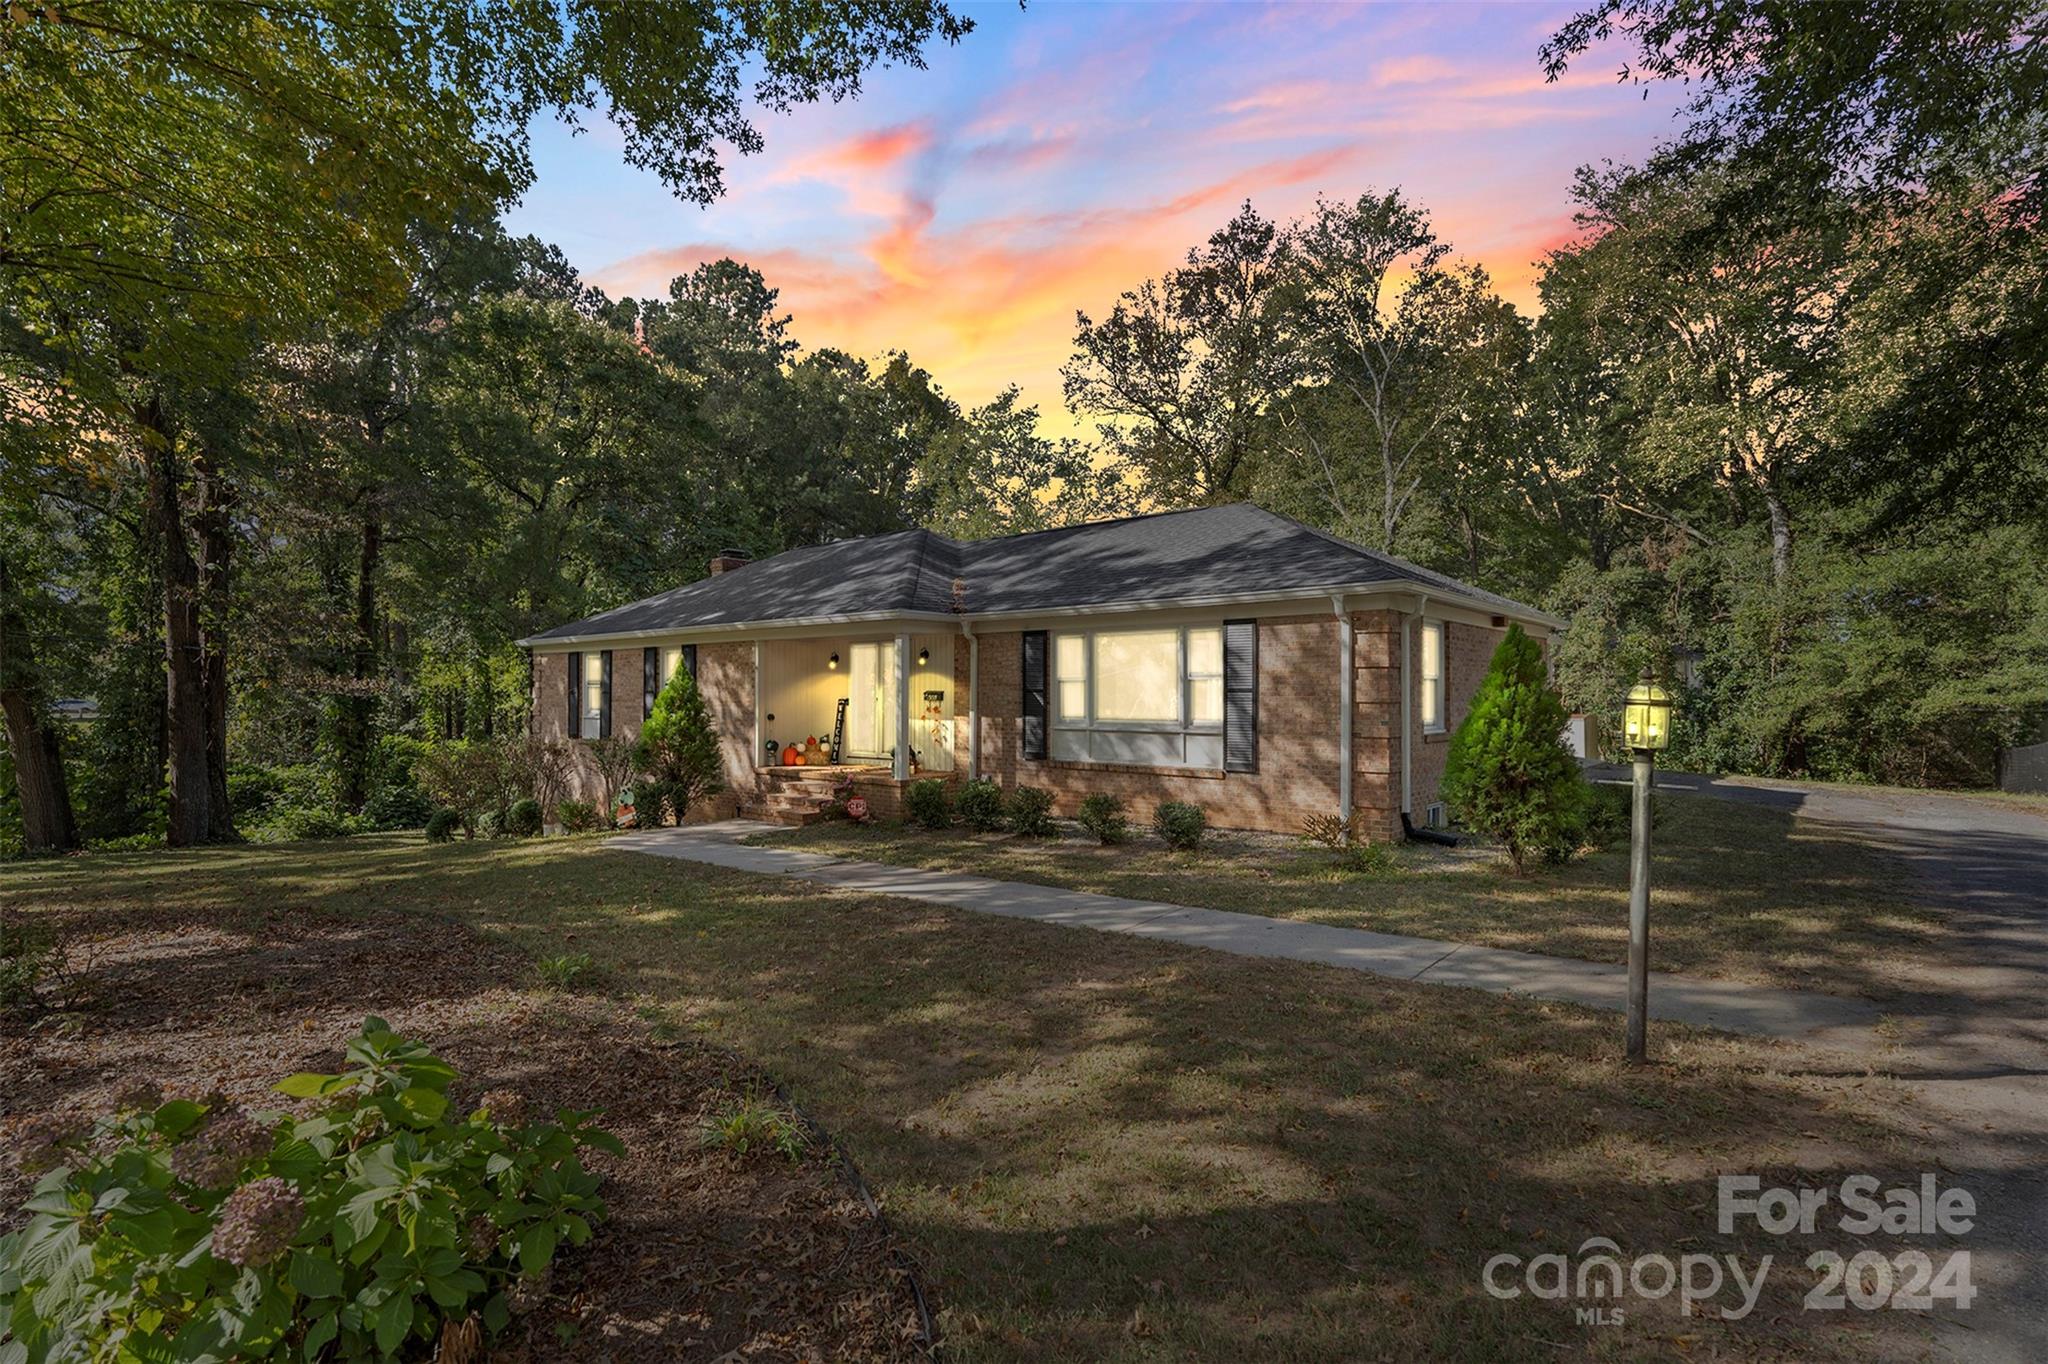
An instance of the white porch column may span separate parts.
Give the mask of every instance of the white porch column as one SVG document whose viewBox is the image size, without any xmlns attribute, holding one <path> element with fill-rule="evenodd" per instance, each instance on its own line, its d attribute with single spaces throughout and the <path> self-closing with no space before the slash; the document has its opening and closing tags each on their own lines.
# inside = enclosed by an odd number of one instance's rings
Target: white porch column
<svg viewBox="0 0 2048 1364">
<path fill-rule="evenodd" d="M 908 780 L 911 770 L 911 720 L 910 691 L 911 667 L 911 636 L 907 633 L 899 633 L 895 640 L 896 722 L 896 739 L 892 775 L 899 781 Z"/>
<path fill-rule="evenodd" d="M 969 778 L 976 781 L 980 780 L 978 686 L 978 637 L 973 634 L 971 623 L 963 622 L 963 631 L 967 636 L 969 652 L 968 743 L 969 754 Z"/>
<path fill-rule="evenodd" d="M 761 765 L 765 740 L 762 715 L 762 646 L 757 640 L 752 646 L 753 676 L 752 684 L 753 700 L 752 740 L 747 760 L 744 767 L 744 776 L 750 790 L 756 779 L 755 768 Z"/>
<path fill-rule="evenodd" d="M 1338 816 L 1344 828 L 1348 831 L 1353 805 L 1353 785 L 1354 673 L 1355 669 L 1354 628 L 1342 596 L 1332 596 L 1332 603 L 1338 622 L 1339 654 L 1339 724 L 1340 756 Z"/>
</svg>

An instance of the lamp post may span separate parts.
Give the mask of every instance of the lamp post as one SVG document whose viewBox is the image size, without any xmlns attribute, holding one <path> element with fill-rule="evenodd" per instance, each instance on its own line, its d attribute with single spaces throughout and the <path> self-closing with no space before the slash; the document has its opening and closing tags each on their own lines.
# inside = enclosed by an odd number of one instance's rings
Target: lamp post
<svg viewBox="0 0 2048 1364">
<path fill-rule="evenodd" d="M 1669 745 L 1671 698 L 1645 668 L 1640 681 L 1630 690 L 1624 712 L 1623 736 L 1633 755 L 1632 833 L 1628 969 L 1629 973 L 1626 1049 L 1631 1064 L 1646 1061 L 1646 1025 L 1648 994 L 1648 926 L 1650 863 L 1651 797 L 1655 753 Z"/>
</svg>

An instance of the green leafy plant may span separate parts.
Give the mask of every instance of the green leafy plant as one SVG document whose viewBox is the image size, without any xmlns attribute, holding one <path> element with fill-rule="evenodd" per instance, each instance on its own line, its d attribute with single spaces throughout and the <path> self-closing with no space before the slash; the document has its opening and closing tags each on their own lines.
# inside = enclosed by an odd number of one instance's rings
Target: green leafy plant
<svg viewBox="0 0 2048 1364">
<path fill-rule="evenodd" d="M 986 778 L 968 781 L 962 788 L 956 803 L 957 814 L 962 824 L 969 829 L 978 832 L 992 832 L 1003 827 L 1005 817 L 1003 792 L 999 783 Z"/>
<path fill-rule="evenodd" d="M 45 923 L 33 921 L 22 913 L 0 911 L 0 1016 L 40 1014 L 52 1008 L 68 982 L 63 945 L 58 934 Z"/>
<path fill-rule="evenodd" d="M 1078 823 L 1105 845 L 1115 845 L 1128 841 L 1129 831 L 1124 802 L 1118 797 L 1105 793 L 1094 793 L 1082 800 L 1078 813 Z"/>
<path fill-rule="evenodd" d="M 1521 875 L 1532 852 L 1560 862 L 1577 850 L 1584 829 L 1589 789 L 1562 736 L 1568 714 L 1559 696 L 1546 680 L 1541 648 L 1517 626 L 1511 626 L 1493 656 L 1467 716 L 1450 741 L 1441 792 L 1467 825 L 1496 839 L 1506 848 L 1516 873 Z"/>
<path fill-rule="evenodd" d="M 925 778 L 910 783 L 905 791 L 905 808 L 908 822 L 914 826 L 932 830 L 942 830 L 950 827 L 953 822 L 952 802 L 945 780 L 937 778 Z"/>
<path fill-rule="evenodd" d="M 800 1160 L 809 1148 L 810 1140 L 800 1120 L 786 1108 L 758 1095 L 749 1095 L 705 1119 L 701 1123 L 702 1143 L 744 1155 L 757 1150 L 777 1152 L 792 1162 Z"/>
<path fill-rule="evenodd" d="M 414 785 L 392 785 L 380 787 L 371 794 L 363 808 L 363 818 L 375 831 L 421 828 L 434 812 L 435 808 L 431 800 Z"/>
<path fill-rule="evenodd" d="M 524 798 L 514 803 L 507 812 L 504 824 L 504 832 L 517 837 L 529 837 L 540 834 L 542 827 L 542 814 L 539 802 L 531 798 Z"/>
<path fill-rule="evenodd" d="M 1007 806 L 1007 821 L 1012 832 L 1022 836 L 1043 837 L 1052 835 L 1056 830 L 1051 814 L 1053 799 L 1052 793 L 1042 788 L 1019 786 L 1012 791 Z"/>
<path fill-rule="evenodd" d="M 680 666 L 659 693 L 639 735 L 635 752 L 637 766 L 659 784 L 658 801 L 650 805 L 643 790 L 638 815 L 641 825 L 660 824 L 665 809 L 680 824 L 696 804 L 723 789 L 723 763 L 719 736 L 690 669 Z"/>
<path fill-rule="evenodd" d="M 1366 838 L 1348 843 L 1337 850 L 1336 855 L 1338 863 L 1350 871 L 1372 875 L 1382 874 L 1395 870 L 1397 863 L 1396 855 L 1391 845 Z"/>
<path fill-rule="evenodd" d="M 1156 833 L 1171 848 L 1178 850 L 1192 850 L 1199 847 L 1206 829 L 1206 819 L 1200 807 L 1186 802 L 1168 801 L 1159 804 L 1155 811 L 1153 826 Z"/>
<path fill-rule="evenodd" d="M 0 1319 L 11 1339 L 0 1355 L 28 1364 L 64 1361 L 372 1360 L 427 1357 L 446 1333 L 497 1332 L 509 1319 L 508 1291 L 520 1277 L 544 1272 L 561 1246 L 585 1244 L 606 1212 L 579 1152 L 588 1147 L 621 1154 L 618 1140 L 590 1123 L 592 1114 L 564 1111 L 551 1122 L 522 1124 L 518 1095 L 490 1094 L 466 1116 L 452 1111 L 453 1069 L 373 1016 L 349 1045 L 343 1074 L 293 1074 L 276 1087 L 285 1096 L 319 1103 L 312 1116 L 247 1111 L 222 1100 L 168 1100 L 135 1086 L 112 1117 L 42 1113 L 17 1130 L 17 1158 L 42 1175 L 25 1207 L 27 1225 L 0 1240 Z"/>
<path fill-rule="evenodd" d="M 585 832 L 598 826 L 598 811 L 590 802 L 574 799 L 562 799 L 557 806 L 557 821 L 566 832 Z"/>
<path fill-rule="evenodd" d="M 445 843 L 451 841 L 456 831 L 463 826 L 460 812 L 443 806 L 434 811 L 427 820 L 425 826 L 425 837 L 431 843 Z"/>
<path fill-rule="evenodd" d="M 573 953 L 544 957 L 537 962 L 537 970 L 543 981 L 552 988 L 564 990 L 574 988 L 577 981 L 591 973 L 594 968 L 593 958 L 587 953 Z"/>
</svg>

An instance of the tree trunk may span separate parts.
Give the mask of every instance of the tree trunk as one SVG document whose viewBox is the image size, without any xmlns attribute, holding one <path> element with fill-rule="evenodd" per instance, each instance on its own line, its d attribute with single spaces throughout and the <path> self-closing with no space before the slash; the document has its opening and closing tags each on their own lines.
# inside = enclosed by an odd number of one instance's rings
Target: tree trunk
<svg viewBox="0 0 2048 1364">
<path fill-rule="evenodd" d="M 227 663 L 233 540 L 228 517 L 236 499 L 233 485 L 203 456 L 197 466 L 200 477 L 201 503 L 196 519 L 201 551 L 200 577 L 202 672 L 206 701 L 208 772 L 208 836 L 210 841 L 237 840 L 226 783 L 227 762 L 226 737 L 229 686 Z"/>
<path fill-rule="evenodd" d="M 147 452 L 147 516 L 163 577 L 166 663 L 166 727 L 168 754 L 169 817 L 166 840 L 170 846 L 191 846 L 209 841 L 214 830 L 211 726 L 200 605 L 200 574 L 189 548 L 182 510 L 179 460 L 160 399 L 153 396 L 135 410 L 136 421 L 154 440 Z"/>
<path fill-rule="evenodd" d="M 1793 533 L 1788 511 L 1773 480 L 1764 484 L 1763 492 L 1768 514 L 1772 545 L 1772 571 L 1775 585 L 1782 590 L 1789 584 L 1792 572 Z"/>
<path fill-rule="evenodd" d="M 353 686 L 342 699 L 339 730 L 341 801 L 349 811 L 359 812 L 367 799 L 371 731 L 377 703 L 370 690 L 377 663 L 377 578 L 381 561 L 383 529 L 375 488 L 364 492 L 356 590 L 355 633 L 351 671 Z"/>
<path fill-rule="evenodd" d="M 0 558 L 0 703 L 8 747 L 14 764 L 26 845 L 31 852 L 67 850 L 78 846 L 77 830 L 56 730 L 47 723 L 33 693 L 36 678 L 34 654 L 5 560 Z"/>
</svg>

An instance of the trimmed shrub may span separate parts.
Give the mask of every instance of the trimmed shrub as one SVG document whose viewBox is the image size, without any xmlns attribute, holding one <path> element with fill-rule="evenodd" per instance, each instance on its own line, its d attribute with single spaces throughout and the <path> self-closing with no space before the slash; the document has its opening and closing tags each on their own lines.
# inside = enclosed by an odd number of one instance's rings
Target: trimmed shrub
<svg viewBox="0 0 2048 1364">
<path fill-rule="evenodd" d="M 978 832 L 991 832 L 1002 828 L 1005 821 L 1004 794 L 999 784 L 991 779 L 980 779 L 967 782 L 963 787 L 957 801 L 957 813 L 961 822 L 969 829 Z"/>
<path fill-rule="evenodd" d="M 1019 835 L 1031 837 L 1044 837 L 1057 832 L 1051 814 L 1053 800 L 1052 793 L 1042 788 L 1019 786 L 1011 792 L 1007 805 L 1007 820 L 1011 831 Z"/>
<path fill-rule="evenodd" d="M 587 1147 L 621 1154 L 618 1139 L 590 1124 L 591 1113 L 562 1111 L 551 1121 L 522 1126 L 519 1095 L 497 1092 L 466 1113 L 449 1102 L 454 1069 L 373 1016 L 349 1045 L 343 1074 L 293 1074 L 275 1087 L 290 1099 L 319 1102 L 309 1116 L 249 1111 L 222 1100 L 169 1099 L 131 1082 L 119 1113 L 94 1121 L 81 1114 L 43 1113 L 18 1135 L 17 1158 L 41 1178 L 20 1230 L 0 1239 L 0 1293 L 16 1359 L 425 1359 L 449 1328 L 500 1332 L 511 1318 L 508 1289 L 519 1276 L 542 1274 L 562 1246 L 584 1245 L 607 1212 L 580 1154 Z"/>
<path fill-rule="evenodd" d="M 504 832 L 519 837 L 533 837 L 542 831 L 542 814 L 540 804 L 530 797 L 516 802 L 508 810 L 504 823 Z"/>
<path fill-rule="evenodd" d="M 443 807 L 434 811 L 428 818 L 424 827 L 427 840 L 432 843 L 445 843 L 451 841 L 455 833 L 462 825 L 460 813 L 454 809 Z"/>
<path fill-rule="evenodd" d="M 907 821 L 914 826 L 932 830 L 940 830 L 950 827 L 953 821 L 952 804 L 945 780 L 936 778 L 927 778 L 910 783 L 905 791 L 905 808 Z"/>
<path fill-rule="evenodd" d="M 1104 845 L 1122 844 L 1129 836 L 1124 803 L 1119 797 L 1105 793 L 1095 793 L 1085 798 L 1079 807 L 1078 822 Z"/>
<path fill-rule="evenodd" d="M 1169 847 L 1179 850 L 1191 850 L 1199 847 L 1206 828 L 1206 819 L 1200 807 L 1186 802 L 1169 801 L 1160 803 L 1155 811 L 1153 826 L 1156 832 Z"/>
<path fill-rule="evenodd" d="M 1441 793 L 1468 826 L 1498 840 L 1506 849 L 1516 873 L 1522 873 L 1532 852 L 1554 861 L 1566 860 L 1577 850 L 1585 829 L 1589 791 L 1577 762 L 1561 737 L 1568 717 L 1561 699 L 1546 680 L 1541 648 L 1514 624 L 1497 648 L 1467 716 L 1450 741 Z"/>
<path fill-rule="evenodd" d="M 564 799 L 557 804 L 557 821 L 566 832 L 583 832 L 597 827 L 598 815 L 595 807 L 589 802 L 573 799 Z"/>
<path fill-rule="evenodd" d="M 642 826 L 660 824 L 665 809 L 680 824 L 699 801 L 722 790 L 723 763 L 719 736 L 689 669 L 680 666 L 659 694 L 641 729 L 634 753 L 635 762 L 660 788 L 658 801 L 649 804 L 644 786 L 638 793 L 642 802 L 635 810 Z"/>
</svg>

